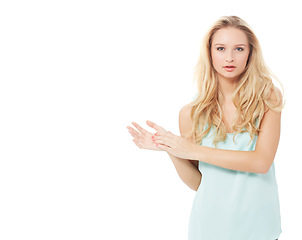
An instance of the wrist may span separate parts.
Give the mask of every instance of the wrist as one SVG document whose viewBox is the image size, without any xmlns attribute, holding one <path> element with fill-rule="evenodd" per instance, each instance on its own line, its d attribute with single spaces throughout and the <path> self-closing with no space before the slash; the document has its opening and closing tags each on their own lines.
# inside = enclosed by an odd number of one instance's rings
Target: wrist
<svg viewBox="0 0 302 240">
<path fill-rule="evenodd" d="M 202 155 L 201 146 L 197 144 L 192 144 L 192 150 L 190 152 L 190 160 L 195 160 L 200 161 L 202 157 Z"/>
</svg>

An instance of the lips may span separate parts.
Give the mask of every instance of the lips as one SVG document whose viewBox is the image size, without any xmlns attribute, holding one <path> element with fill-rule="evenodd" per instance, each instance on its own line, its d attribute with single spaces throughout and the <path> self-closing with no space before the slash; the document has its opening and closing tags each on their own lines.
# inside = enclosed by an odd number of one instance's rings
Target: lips
<svg viewBox="0 0 302 240">
<path fill-rule="evenodd" d="M 232 65 L 227 65 L 229 66 L 225 66 L 224 69 L 229 72 L 234 71 L 236 67 Z"/>
</svg>

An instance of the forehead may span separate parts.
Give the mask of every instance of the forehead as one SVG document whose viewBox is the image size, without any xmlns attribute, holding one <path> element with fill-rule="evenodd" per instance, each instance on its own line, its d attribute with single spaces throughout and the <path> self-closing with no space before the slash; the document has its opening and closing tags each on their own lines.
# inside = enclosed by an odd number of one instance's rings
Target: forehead
<svg viewBox="0 0 302 240">
<path fill-rule="evenodd" d="M 223 28 L 218 30 L 213 36 L 212 45 L 217 44 L 232 45 L 236 45 L 243 44 L 248 45 L 248 39 L 244 31 L 240 29 L 229 27 L 225 28 Z"/>
</svg>

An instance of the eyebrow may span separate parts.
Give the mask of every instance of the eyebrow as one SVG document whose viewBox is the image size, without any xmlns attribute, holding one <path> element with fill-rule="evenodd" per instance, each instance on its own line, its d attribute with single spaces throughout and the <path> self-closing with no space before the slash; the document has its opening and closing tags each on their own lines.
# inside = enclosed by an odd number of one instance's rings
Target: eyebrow
<svg viewBox="0 0 302 240">
<path fill-rule="evenodd" d="M 234 46 L 247 46 L 244 44 L 237 44 Z M 224 46 L 225 44 L 218 43 L 213 46 L 220 45 Z"/>
</svg>

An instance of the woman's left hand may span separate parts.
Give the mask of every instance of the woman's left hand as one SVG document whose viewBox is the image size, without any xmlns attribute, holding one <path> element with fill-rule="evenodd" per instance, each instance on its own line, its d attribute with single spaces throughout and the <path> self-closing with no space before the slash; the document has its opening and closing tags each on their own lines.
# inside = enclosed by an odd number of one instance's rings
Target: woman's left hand
<svg viewBox="0 0 302 240">
<path fill-rule="evenodd" d="M 153 141 L 157 144 L 156 146 L 160 149 L 169 153 L 176 157 L 182 158 L 185 159 L 193 159 L 193 155 L 194 151 L 196 148 L 196 144 L 193 143 L 185 139 L 170 132 L 166 132 L 165 134 L 158 134 L 158 135 L 154 137 Z"/>
</svg>

